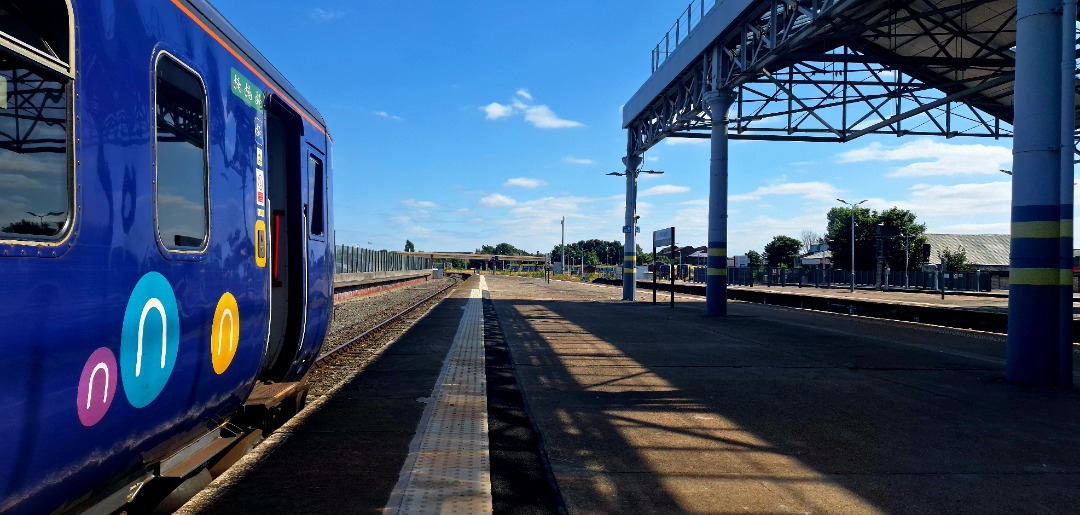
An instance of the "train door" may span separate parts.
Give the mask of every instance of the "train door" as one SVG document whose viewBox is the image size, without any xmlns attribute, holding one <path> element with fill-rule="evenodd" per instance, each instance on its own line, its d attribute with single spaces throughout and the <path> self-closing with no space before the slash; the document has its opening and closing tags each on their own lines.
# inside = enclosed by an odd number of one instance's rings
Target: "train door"
<svg viewBox="0 0 1080 515">
<path fill-rule="evenodd" d="M 305 246 L 306 242 L 303 211 L 306 185 L 302 152 L 302 121 L 295 112 L 275 98 L 270 98 L 266 111 L 267 193 L 269 222 L 270 324 L 266 356 L 260 380 L 281 380 L 285 377 L 302 342 L 304 331 L 306 300 Z"/>
<path fill-rule="evenodd" d="M 327 216 L 327 176 L 324 139 L 317 133 L 305 135 L 304 153 L 302 157 L 306 173 L 306 194 L 303 209 L 305 232 L 300 234 L 306 236 L 306 286 L 305 290 L 306 302 L 304 334 L 300 347 L 296 351 L 292 367 L 285 376 L 285 381 L 302 376 L 315 360 L 327 330 L 327 324 L 333 305 L 333 259 L 327 236 L 328 223 Z"/>
</svg>

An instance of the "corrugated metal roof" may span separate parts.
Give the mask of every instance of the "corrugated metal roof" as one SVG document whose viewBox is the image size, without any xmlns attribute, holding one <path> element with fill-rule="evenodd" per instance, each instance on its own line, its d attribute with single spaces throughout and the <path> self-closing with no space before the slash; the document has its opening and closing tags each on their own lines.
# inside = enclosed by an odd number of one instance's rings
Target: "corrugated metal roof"
<svg viewBox="0 0 1080 515">
<path fill-rule="evenodd" d="M 946 249 L 955 251 L 962 247 L 966 254 L 969 265 L 976 267 L 998 267 L 1007 269 L 1009 265 L 1010 235 L 1006 234 L 925 234 L 928 243 L 931 247 L 931 261 L 936 262 L 940 260 L 939 253 Z"/>
</svg>

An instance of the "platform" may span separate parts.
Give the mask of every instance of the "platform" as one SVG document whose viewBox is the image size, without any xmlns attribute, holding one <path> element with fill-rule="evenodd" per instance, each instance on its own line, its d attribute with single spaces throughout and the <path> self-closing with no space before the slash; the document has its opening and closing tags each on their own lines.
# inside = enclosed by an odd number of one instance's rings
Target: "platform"
<svg viewBox="0 0 1080 515">
<path fill-rule="evenodd" d="M 704 318 L 703 301 L 680 296 L 675 306 L 621 303 L 617 289 L 569 283 L 540 284 L 520 278 L 488 278 L 488 284 L 565 504 L 570 513 L 813 513 L 1071 512 L 1080 500 L 1080 451 L 1074 443 L 1080 424 L 1078 391 L 1014 386 L 1003 381 L 1005 338 L 989 334 L 732 302 L 726 319 Z"/>
<path fill-rule="evenodd" d="M 813 513 L 1072 512 L 1080 502 L 1080 392 L 1071 389 L 1020 387 L 1003 381 L 1005 339 L 1001 335 L 733 302 L 726 318 L 705 318 L 702 299 L 680 296 L 674 309 L 662 304 L 620 302 L 621 290 L 597 285 L 486 275 L 484 285 L 475 277 L 393 344 L 379 359 L 316 409 L 306 411 L 286 428 L 285 440 L 263 458 L 246 463 L 242 473 L 213 487 L 202 507 L 185 513 L 267 513 L 384 512 L 411 495 L 403 489 L 429 428 L 447 426 L 423 414 L 445 380 L 449 354 L 470 316 L 468 333 L 475 334 L 478 295 L 486 295 L 482 337 L 485 347 L 506 344 L 513 369 L 486 366 L 486 376 L 516 379 L 532 418 L 514 427 L 497 420 L 489 380 L 488 403 L 489 452 L 512 455 L 501 442 L 520 431 L 539 430 L 542 457 L 558 490 L 553 495 L 569 513 Z M 476 469 L 450 475 L 481 482 L 469 495 L 491 495 L 495 511 L 528 502 L 536 492 L 508 501 L 507 491 L 521 491 L 506 475 L 522 461 L 467 459 Z M 475 435 L 462 440 L 465 458 L 483 457 Z M 543 473 L 523 483 L 544 490 Z M 453 506 L 427 502 L 424 509 L 434 512 Z M 529 513 L 555 511 L 552 505 L 538 504 Z M 482 427 L 483 421 L 458 422 L 462 428 Z M 482 485 L 485 473 L 490 474 L 491 494 Z"/>
</svg>

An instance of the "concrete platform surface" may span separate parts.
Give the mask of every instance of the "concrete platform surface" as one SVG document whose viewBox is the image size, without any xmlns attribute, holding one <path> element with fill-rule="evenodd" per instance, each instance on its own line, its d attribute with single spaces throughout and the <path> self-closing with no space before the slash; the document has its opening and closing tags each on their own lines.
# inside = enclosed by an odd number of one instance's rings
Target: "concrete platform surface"
<svg viewBox="0 0 1080 515">
<path fill-rule="evenodd" d="M 487 277 L 487 284 L 527 403 L 569 513 L 1074 513 L 1080 505 L 1080 395 L 1076 390 L 1016 386 L 1004 381 L 1005 338 L 995 335 L 733 302 L 726 318 L 705 318 L 703 300 L 680 296 L 675 306 L 620 302 L 619 288 L 502 276 Z"/>
</svg>

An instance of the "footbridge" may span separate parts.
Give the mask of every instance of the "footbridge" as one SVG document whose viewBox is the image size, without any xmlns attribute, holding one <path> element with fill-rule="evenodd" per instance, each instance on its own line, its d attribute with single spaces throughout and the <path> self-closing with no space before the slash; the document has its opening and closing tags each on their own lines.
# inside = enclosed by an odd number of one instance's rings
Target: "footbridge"
<svg viewBox="0 0 1080 515">
<path fill-rule="evenodd" d="M 869 134 L 1012 138 L 1014 150 L 1008 356 L 1007 377 L 1020 383 L 1072 384 L 1071 308 L 1074 156 L 1076 149 L 1077 0 L 694 0 L 650 52 L 652 74 L 624 107 L 623 126 L 627 131 L 624 300 L 634 300 L 636 182 L 644 152 L 666 137 L 709 138 L 711 142 L 708 242 L 707 315 L 726 315 L 726 293 L 728 140 L 737 139 L 845 142 Z"/>
</svg>

